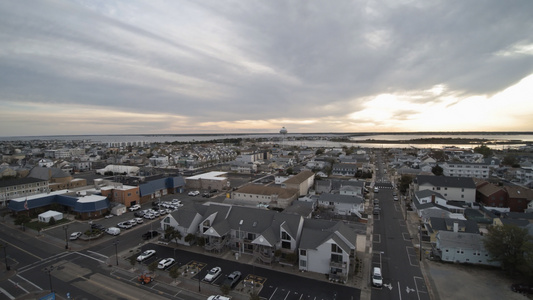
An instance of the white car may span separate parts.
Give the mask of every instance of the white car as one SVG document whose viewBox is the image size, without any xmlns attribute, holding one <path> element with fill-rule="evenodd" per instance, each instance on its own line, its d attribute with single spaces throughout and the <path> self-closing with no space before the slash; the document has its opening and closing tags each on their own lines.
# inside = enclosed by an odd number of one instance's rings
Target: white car
<svg viewBox="0 0 533 300">
<path fill-rule="evenodd" d="M 137 222 L 135 218 L 133 219 L 132 219 L 128 221 L 125 222 L 129 222 L 129 224 L 133 226 L 137 225 Z"/>
<path fill-rule="evenodd" d="M 205 281 L 210 282 L 214 281 L 217 278 L 221 275 L 221 271 L 222 271 L 220 267 L 215 267 L 209 270 L 209 271 L 204 278 Z"/>
<path fill-rule="evenodd" d="M 191 191 L 187 194 L 190 196 L 196 196 L 200 194 L 200 192 L 198 191 Z"/>
<path fill-rule="evenodd" d="M 154 250 L 147 250 L 142 253 L 142 254 L 137 257 L 137 261 L 141 262 L 149 258 L 155 254 L 157 252 Z"/>
<path fill-rule="evenodd" d="M 110 227 L 105 230 L 107 234 L 113 235 L 115 236 L 120 234 L 120 232 L 121 232 L 119 228 L 115 227 Z"/>
<path fill-rule="evenodd" d="M 144 215 L 144 218 L 149 219 L 155 219 L 155 215 L 151 213 L 148 213 Z"/>
<path fill-rule="evenodd" d="M 135 219 L 136 223 L 139 224 L 143 223 L 144 219 L 143 221 L 143 218 L 138 217 L 136 218 Z"/>
<path fill-rule="evenodd" d="M 373 268 L 372 277 L 372 285 L 376 287 L 382 287 L 383 283 L 383 280 L 381 272 L 381 268 L 377 267 L 375 267 Z"/>
<path fill-rule="evenodd" d="M 127 220 L 126 222 L 122 222 L 117 224 L 117 227 L 124 229 L 128 229 L 132 227 L 132 226 Z"/>
<path fill-rule="evenodd" d="M 230 298 L 225 296 L 217 295 L 212 295 L 207 298 L 207 300 L 230 300 Z"/>
<path fill-rule="evenodd" d="M 128 209 L 131 211 L 135 211 L 140 209 L 141 207 L 140 205 L 136 204 L 132 206 Z"/>
<path fill-rule="evenodd" d="M 162 260 L 161 260 L 158 265 L 158 269 L 165 269 L 174 264 L 175 260 L 176 259 L 170 258 L 166 258 Z"/>
<path fill-rule="evenodd" d="M 81 232 L 73 232 L 72 234 L 71 232 L 70 239 L 71 240 L 75 240 L 79 238 L 82 234 Z"/>
<path fill-rule="evenodd" d="M 183 205 L 182 201 L 177 199 L 173 199 L 171 203 L 173 206 L 182 207 Z"/>
</svg>

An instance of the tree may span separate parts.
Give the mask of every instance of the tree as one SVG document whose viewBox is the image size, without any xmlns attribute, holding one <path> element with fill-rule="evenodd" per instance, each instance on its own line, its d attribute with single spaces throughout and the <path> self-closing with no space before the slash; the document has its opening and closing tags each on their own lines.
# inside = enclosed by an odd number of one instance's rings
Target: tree
<svg viewBox="0 0 533 300">
<path fill-rule="evenodd" d="M 473 149 L 475 153 L 479 153 L 483 155 L 484 158 L 486 158 L 492 155 L 492 149 L 491 149 L 487 146 L 483 144 L 482 146 L 476 147 Z"/>
<path fill-rule="evenodd" d="M 253 300 L 260 300 L 260 299 L 259 295 L 257 291 L 252 292 L 254 293 L 250 293 L 250 298 L 248 299 Z"/>
<path fill-rule="evenodd" d="M 170 240 L 174 240 L 174 241 L 177 245 L 179 241 L 182 237 L 181 233 L 173 227 L 172 226 L 168 226 L 165 230 L 165 238 Z"/>
<path fill-rule="evenodd" d="M 178 266 L 175 266 L 169 270 L 169 276 L 174 279 L 175 282 L 176 280 L 179 276 L 180 275 L 179 268 Z"/>
<path fill-rule="evenodd" d="M 432 173 L 437 176 L 442 176 L 443 174 L 443 168 L 438 165 L 436 165 L 436 166 L 432 168 Z"/>
<path fill-rule="evenodd" d="M 409 175 L 402 175 L 400 179 L 399 186 L 400 192 L 405 195 L 406 192 L 409 188 L 409 186 L 412 182 L 413 181 L 413 177 Z"/>
<path fill-rule="evenodd" d="M 133 267 L 131 268 L 134 268 L 136 263 L 137 263 L 136 256 L 134 255 L 130 257 L 129 257 L 128 261 L 129 261 L 131 266 Z"/>
<path fill-rule="evenodd" d="M 531 258 L 533 257 L 533 238 L 528 234 L 528 230 L 514 225 L 506 224 L 502 226 L 490 226 L 488 229 L 489 232 L 483 241 L 485 248 L 489 253 L 491 260 L 500 262 L 503 269 L 510 273 L 517 272 L 529 277 L 533 277 L 533 262 Z"/>
<path fill-rule="evenodd" d="M 324 149 L 319 148 L 319 149 L 316 150 L 315 153 L 316 156 L 320 155 L 324 153 Z"/>
<path fill-rule="evenodd" d="M 504 165 L 513 166 L 513 167 L 517 165 L 518 163 L 515 155 L 509 154 L 508 154 L 503 158 L 502 162 Z"/>
<path fill-rule="evenodd" d="M 15 225 L 21 225 L 27 223 L 28 223 L 32 220 L 31 219 L 29 216 L 22 214 L 18 214 L 14 222 Z"/>
<path fill-rule="evenodd" d="M 188 233 L 186 237 L 185 235 L 184 241 L 188 243 L 188 244 L 192 244 L 195 241 L 196 237 L 194 234 L 189 233 L 189 235 Z"/>
<path fill-rule="evenodd" d="M 51 225 L 51 226 L 56 224 L 56 221 L 54 217 L 50 217 L 48 224 Z"/>
</svg>

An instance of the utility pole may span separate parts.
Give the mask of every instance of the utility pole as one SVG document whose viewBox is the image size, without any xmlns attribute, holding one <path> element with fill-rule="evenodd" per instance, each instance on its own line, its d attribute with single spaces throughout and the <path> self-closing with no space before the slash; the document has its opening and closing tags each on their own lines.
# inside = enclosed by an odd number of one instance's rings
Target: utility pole
<svg viewBox="0 0 533 300">
<path fill-rule="evenodd" d="M 67 234 L 68 229 L 68 225 L 64 225 L 63 228 L 65 232 L 65 239 L 66 243 L 65 248 L 66 249 L 68 250 L 69 246 L 68 245 L 68 232 Z"/>
</svg>

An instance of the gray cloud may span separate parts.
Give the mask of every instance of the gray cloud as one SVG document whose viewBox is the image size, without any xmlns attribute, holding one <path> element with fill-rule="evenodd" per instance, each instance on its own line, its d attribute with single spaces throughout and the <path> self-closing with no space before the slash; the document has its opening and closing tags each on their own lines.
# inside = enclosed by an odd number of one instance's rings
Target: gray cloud
<svg viewBox="0 0 533 300">
<path fill-rule="evenodd" d="M 223 2 L 219 1 L 172 1 L 160 3 L 100 1 L 80 1 L 75 2 L 61 1 L 9 1 L 0 4 L 0 85 L 0 104 L 18 103 L 79 104 L 108 110 L 194 117 L 195 122 L 233 122 L 245 120 L 340 118 L 364 108 L 365 101 L 376 94 L 426 90 L 440 83 L 455 95 L 491 95 L 512 85 L 533 72 L 531 55 L 497 55 L 517 44 L 533 45 L 532 1 L 490 1 L 479 2 L 461 1 L 394 1 L 376 3 L 364 1 L 338 1 L 334 3 L 302 1 Z M 397 120 L 409 119 L 412 110 L 408 109 L 397 113 Z M 418 102 L 439 102 L 439 97 L 423 97 Z M 164 127 L 166 123 L 158 123 L 145 126 Z"/>
</svg>

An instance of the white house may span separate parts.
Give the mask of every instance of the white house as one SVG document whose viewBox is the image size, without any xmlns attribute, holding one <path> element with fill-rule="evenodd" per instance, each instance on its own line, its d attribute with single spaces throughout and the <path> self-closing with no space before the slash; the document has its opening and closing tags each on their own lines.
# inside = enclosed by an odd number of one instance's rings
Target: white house
<svg viewBox="0 0 533 300">
<path fill-rule="evenodd" d="M 494 261 L 490 261 L 490 256 L 488 252 L 484 247 L 483 242 L 483 238 L 480 234 L 449 231 L 439 231 L 436 236 L 436 249 L 442 260 L 447 262 L 476 264 L 496 266 L 500 264 Z"/>
<path fill-rule="evenodd" d="M 473 178 L 467 177 L 453 177 L 441 176 L 421 175 L 417 175 L 414 183 L 415 187 L 415 191 L 419 191 L 428 190 L 436 192 L 440 194 L 446 198 L 446 200 L 461 201 L 469 203 L 475 202 L 476 188 Z"/>
<path fill-rule="evenodd" d="M 364 211 L 364 199 L 359 196 L 353 196 L 334 194 L 326 193 L 322 193 L 318 199 L 318 206 L 331 209 L 337 214 L 341 215 L 345 215 L 356 214 Z"/>
<path fill-rule="evenodd" d="M 299 250 L 299 269 L 303 271 L 309 271 L 328 275 L 329 279 L 344 282 L 346 282 L 351 266 L 354 262 L 357 236 L 355 231 L 342 222 L 334 222 L 325 220 L 309 219 L 305 219 Z"/>
</svg>

